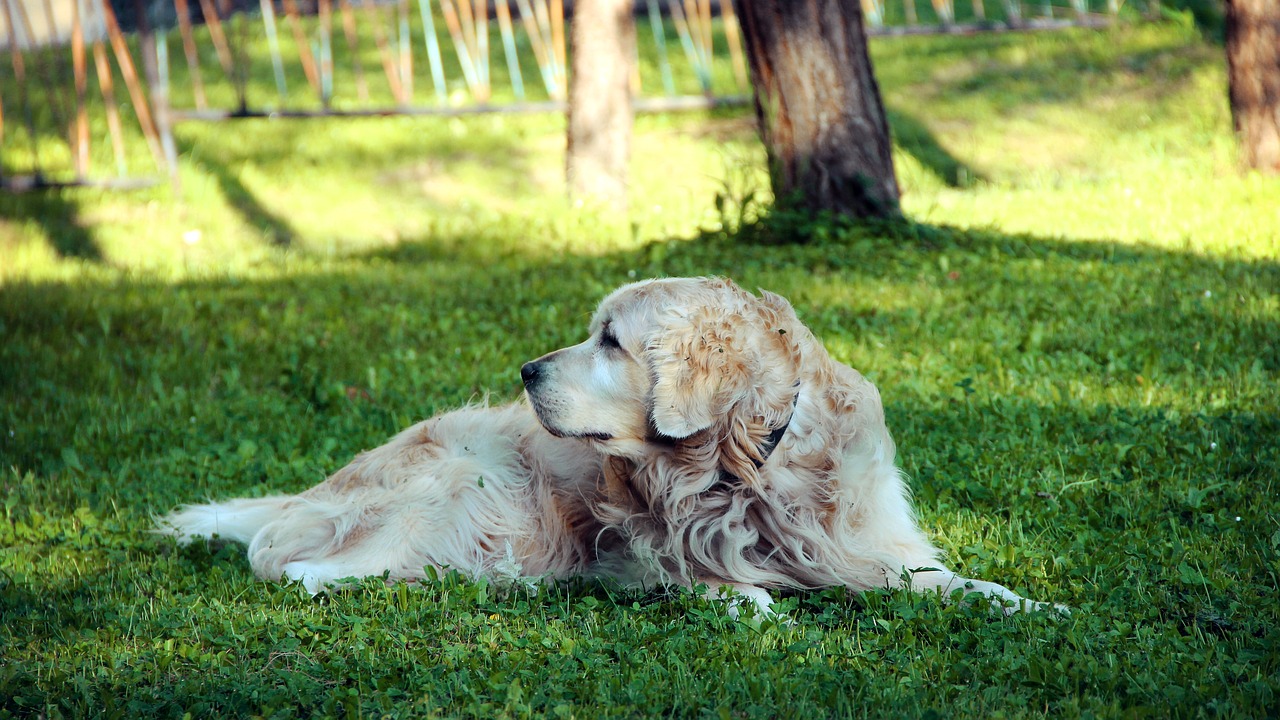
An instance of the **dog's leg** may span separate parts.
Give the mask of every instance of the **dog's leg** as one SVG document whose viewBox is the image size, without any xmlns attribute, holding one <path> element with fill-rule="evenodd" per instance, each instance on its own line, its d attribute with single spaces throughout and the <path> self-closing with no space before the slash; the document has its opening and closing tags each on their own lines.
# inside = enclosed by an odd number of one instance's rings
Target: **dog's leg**
<svg viewBox="0 0 1280 720">
<path fill-rule="evenodd" d="M 740 619 L 742 606 L 750 604 L 756 609 L 752 616 L 752 622 L 757 625 L 760 619 L 767 618 L 776 620 L 782 618 L 773 610 L 773 600 L 766 589 L 750 584 L 726 582 L 712 579 L 705 579 L 699 582 L 707 587 L 702 595 L 710 601 L 726 603 L 726 612 L 735 620 Z M 725 589 L 732 591 L 726 595 Z"/>
<path fill-rule="evenodd" d="M 303 560 L 290 562 L 283 565 L 283 576 L 292 582 L 299 582 L 312 595 L 316 595 L 336 585 L 339 579 L 365 574 L 356 569 L 345 566 L 340 562 L 330 559 L 324 560 Z"/>
<path fill-rule="evenodd" d="M 274 581 L 283 578 L 300 583 L 314 596 L 346 578 L 360 578 L 388 573 L 394 578 L 412 578 L 420 574 L 431 558 L 418 552 L 423 537 L 432 535 L 427 528 L 406 521 L 403 513 L 370 505 L 357 499 L 337 498 L 302 502 L 273 522 L 265 526 L 249 545 L 248 554 L 254 573 L 263 579 Z"/>
<path fill-rule="evenodd" d="M 1009 615 L 1026 610 L 1055 610 L 1066 613 L 1070 610 L 1061 605 L 1030 600 L 997 583 L 963 577 L 949 570 L 943 569 L 923 570 L 913 573 L 909 567 L 907 571 L 910 576 L 908 588 L 918 592 L 936 591 L 948 598 L 956 589 L 963 589 L 965 594 L 978 593 L 998 602 L 1004 614 Z M 936 561 L 918 566 L 938 568 Z"/>
</svg>

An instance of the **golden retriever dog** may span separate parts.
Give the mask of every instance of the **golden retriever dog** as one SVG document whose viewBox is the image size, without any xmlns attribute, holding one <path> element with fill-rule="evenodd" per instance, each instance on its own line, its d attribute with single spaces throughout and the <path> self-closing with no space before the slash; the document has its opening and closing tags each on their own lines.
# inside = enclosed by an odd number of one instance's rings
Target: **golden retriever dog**
<svg viewBox="0 0 1280 720">
<path fill-rule="evenodd" d="M 414 425 L 303 493 L 185 506 L 162 520 L 160 530 L 184 541 L 215 536 L 246 543 L 251 568 L 262 579 L 299 581 L 314 594 L 353 576 L 421 580 L 428 566 L 496 579 L 608 576 L 631 584 L 706 585 L 713 594 L 728 585 L 768 613 L 771 589 L 841 586 L 857 589 L 908 587 L 950 595 L 958 589 L 991 597 L 1012 613 L 1029 603 L 1000 584 L 963 578 L 943 567 L 936 549 L 916 524 L 876 388 L 858 372 L 832 359 L 783 298 L 764 291 L 757 297 L 720 278 L 646 280 L 617 289 L 598 306 L 585 341 L 524 364 L 521 373 L 528 400 L 500 407 L 466 407 Z"/>
</svg>

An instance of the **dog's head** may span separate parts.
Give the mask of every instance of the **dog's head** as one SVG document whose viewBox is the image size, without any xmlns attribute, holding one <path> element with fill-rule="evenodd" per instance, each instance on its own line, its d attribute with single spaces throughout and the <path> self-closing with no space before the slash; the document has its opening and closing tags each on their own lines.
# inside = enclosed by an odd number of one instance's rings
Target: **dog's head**
<svg viewBox="0 0 1280 720">
<path fill-rule="evenodd" d="M 721 450 L 720 464 L 749 474 L 766 460 L 778 430 L 790 421 L 798 393 L 803 328 L 785 299 L 767 292 L 756 298 L 727 280 L 696 278 L 645 281 L 621 287 L 602 302 L 590 324 L 590 335 L 583 343 L 559 350 L 524 365 L 521 373 L 529 399 L 540 421 L 552 435 L 593 439 L 606 454 L 627 456 L 674 444 L 695 443 Z"/>
</svg>

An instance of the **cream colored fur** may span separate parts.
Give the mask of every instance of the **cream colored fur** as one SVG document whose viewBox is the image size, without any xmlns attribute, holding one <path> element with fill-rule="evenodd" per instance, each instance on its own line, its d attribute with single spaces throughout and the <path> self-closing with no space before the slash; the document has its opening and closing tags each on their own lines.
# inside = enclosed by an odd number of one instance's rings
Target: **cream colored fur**
<svg viewBox="0 0 1280 720">
<path fill-rule="evenodd" d="M 183 540 L 218 536 L 246 543 L 253 572 L 265 579 L 298 579 L 313 593 L 349 577 L 389 574 L 394 579 L 421 579 L 425 567 L 454 568 L 475 576 L 553 578 L 598 574 L 636 583 L 729 585 L 767 611 L 770 588 L 844 586 L 857 590 L 904 585 L 949 594 L 960 587 L 1004 601 L 1013 612 L 1024 599 L 1001 585 L 963 578 L 944 568 L 935 549 L 915 522 L 876 388 L 858 373 L 832 359 L 781 297 L 765 292 L 758 298 L 721 279 L 648 280 L 619 288 L 599 305 L 585 342 L 545 356 L 523 367 L 527 400 L 502 407 L 467 407 L 415 425 L 302 494 L 187 506 L 163 519 L 160 529 Z"/>
</svg>

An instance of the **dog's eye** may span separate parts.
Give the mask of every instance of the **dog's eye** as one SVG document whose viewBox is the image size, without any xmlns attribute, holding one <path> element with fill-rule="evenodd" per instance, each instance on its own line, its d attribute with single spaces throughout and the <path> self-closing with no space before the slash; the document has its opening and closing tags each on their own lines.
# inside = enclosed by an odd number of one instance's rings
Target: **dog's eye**
<svg viewBox="0 0 1280 720">
<path fill-rule="evenodd" d="M 603 348 L 610 349 L 620 349 L 621 347 L 620 343 L 612 331 L 606 328 L 601 334 L 600 339 L 600 344 Z"/>
</svg>

